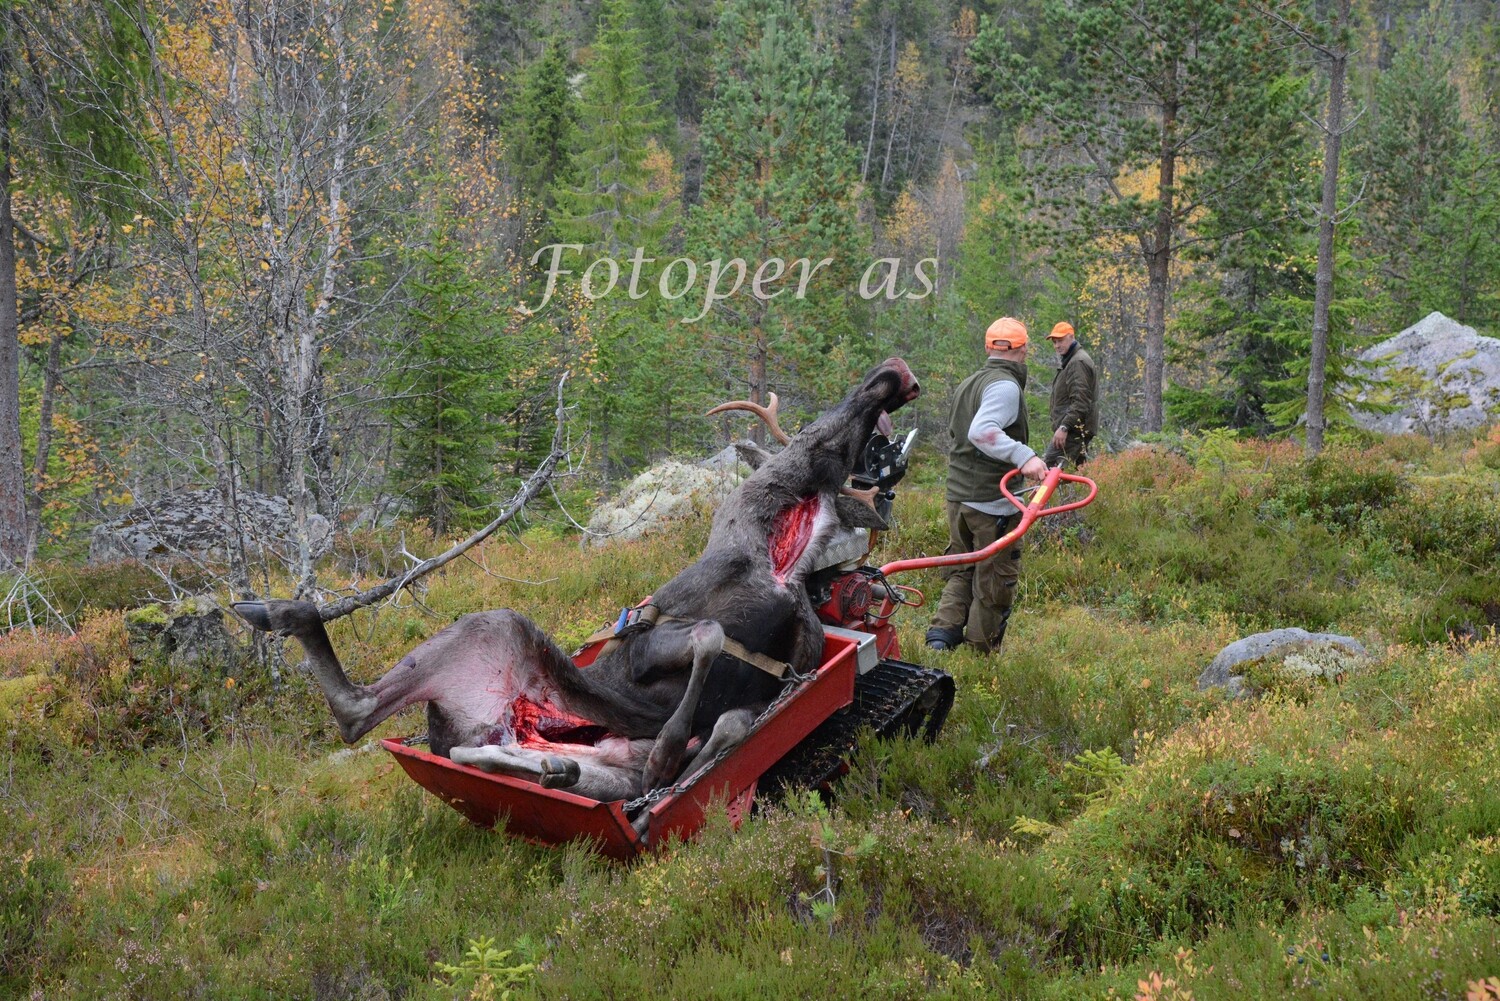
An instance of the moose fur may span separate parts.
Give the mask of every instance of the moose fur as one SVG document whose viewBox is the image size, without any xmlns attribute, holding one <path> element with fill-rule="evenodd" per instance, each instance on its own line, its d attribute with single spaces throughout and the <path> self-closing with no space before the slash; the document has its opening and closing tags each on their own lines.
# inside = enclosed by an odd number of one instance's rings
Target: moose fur
<svg viewBox="0 0 1500 1001">
<path fill-rule="evenodd" d="M 801 673 L 815 668 L 821 656 L 824 635 L 803 582 L 818 551 L 840 523 L 874 512 L 840 493 L 878 421 L 918 395 L 919 386 L 905 362 L 895 357 L 875 366 L 844 400 L 789 440 L 781 452 L 757 454 L 758 467 L 716 511 L 706 549 L 698 560 L 658 589 L 651 600 L 662 616 L 655 626 L 623 636 L 582 670 L 538 627 L 515 610 L 467 614 L 411 651 L 369 686 L 351 683 L 330 643 L 317 606 L 304 601 L 237 602 L 235 611 L 255 628 L 298 638 L 307 655 L 307 667 L 322 689 L 345 741 L 353 742 L 396 711 L 426 701 L 429 741 L 434 754 L 603 800 L 626 798 L 669 783 L 743 740 L 756 716 L 781 689 L 777 678 L 722 651 L 726 636 Z"/>
</svg>

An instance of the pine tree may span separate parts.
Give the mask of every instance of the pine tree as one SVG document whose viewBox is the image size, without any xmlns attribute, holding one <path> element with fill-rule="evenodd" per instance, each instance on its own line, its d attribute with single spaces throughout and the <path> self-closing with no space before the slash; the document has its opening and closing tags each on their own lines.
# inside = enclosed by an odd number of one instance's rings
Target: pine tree
<svg viewBox="0 0 1500 1001">
<path fill-rule="evenodd" d="M 1285 106 L 1275 82 L 1286 74 L 1286 57 L 1270 44 L 1265 25 L 1222 0 L 1165 0 L 1147 5 L 1121 0 L 1042 0 L 1039 15 L 1048 35 L 1066 40 L 1062 58 L 1028 58 L 1010 38 L 1006 24 L 986 24 L 972 49 L 978 71 L 1002 111 L 1017 109 L 1047 151 L 1028 158 L 1037 199 L 1057 210 L 1063 240 L 1113 231 L 1130 234 L 1147 277 L 1144 364 L 1145 425 L 1149 431 L 1162 428 L 1166 333 L 1174 268 L 1195 219 L 1211 209 L 1225 215 L 1250 215 L 1249 207 L 1269 204 L 1259 191 L 1276 176 L 1267 160 L 1295 138 L 1295 130 L 1265 128 L 1267 120 L 1278 120 Z M 1150 189 L 1143 195 L 1131 192 L 1121 180 L 1145 166 L 1153 173 Z M 1238 139 L 1246 133 L 1264 137 L 1261 156 L 1247 156 Z"/>
<path fill-rule="evenodd" d="M 855 155 L 843 132 L 847 106 L 829 78 L 831 58 L 815 45 L 809 25 L 789 0 L 731 0 L 723 10 L 716 38 L 713 99 L 704 116 L 702 201 L 691 218 L 687 250 L 698 262 L 744 260 L 750 275 L 738 297 L 715 308 L 697 323 L 718 339 L 726 357 L 728 391 L 763 403 L 774 381 L 784 390 L 808 387 L 817 393 L 817 361 L 851 330 L 860 239 L 852 207 Z M 786 262 L 786 275 L 763 290 L 782 292 L 773 299 L 749 294 L 757 267 L 774 258 Z M 808 275 L 804 296 L 798 296 L 798 277 Z M 811 270 L 829 257 L 833 261 L 815 273 Z"/>
</svg>

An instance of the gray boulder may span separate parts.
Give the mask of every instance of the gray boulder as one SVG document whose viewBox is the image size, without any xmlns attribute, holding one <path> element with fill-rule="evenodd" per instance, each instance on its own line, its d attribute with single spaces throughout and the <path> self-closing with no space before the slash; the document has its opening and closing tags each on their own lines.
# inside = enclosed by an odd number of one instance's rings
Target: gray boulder
<svg viewBox="0 0 1500 1001">
<path fill-rule="evenodd" d="M 1364 429 L 1393 434 L 1470 430 L 1487 425 L 1500 417 L 1500 339 L 1481 336 L 1474 330 L 1435 311 L 1416 324 L 1362 353 L 1358 359 L 1381 384 L 1359 394 L 1352 418 Z M 1362 402 L 1394 407 L 1389 413 L 1357 408 Z"/>
<path fill-rule="evenodd" d="M 1370 659 L 1362 643 L 1350 637 L 1327 633 L 1311 633 L 1296 626 L 1254 634 L 1227 645 L 1198 677 L 1197 686 L 1199 690 L 1222 686 L 1231 697 L 1249 694 L 1244 673 L 1255 664 L 1264 665 L 1274 672 L 1288 678 L 1321 677 L 1331 679 L 1360 668 Z"/>
<path fill-rule="evenodd" d="M 185 599 L 167 606 L 149 605 L 126 612 L 125 622 L 133 659 L 139 661 L 159 656 L 177 665 L 222 672 L 237 661 L 241 650 L 226 628 L 225 614 L 212 596 L 205 595 Z"/>
<path fill-rule="evenodd" d="M 200 556 L 217 559 L 226 558 L 226 526 L 233 522 L 217 491 L 199 490 L 167 494 L 151 502 L 134 505 L 121 516 L 92 530 L 88 560 L 97 562 L 126 559 L 146 560 L 155 557 Z M 296 558 L 295 517 L 287 498 L 244 491 L 238 495 L 239 523 L 251 558 L 274 557 L 287 563 Z M 315 556 L 324 554 L 332 543 L 332 527 L 326 518 L 315 514 L 309 517 L 309 540 Z"/>
<path fill-rule="evenodd" d="M 731 492 L 745 478 L 745 471 L 731 446 L 698 464 L 667 460 L 641 473 L 615 497 L 595 510 L 587 525 L 595 544 L 603 544 L 612 539 L 635 539 L 659 530 L 689 515 L 700 504 L 714 506 Z"/>
</svg>

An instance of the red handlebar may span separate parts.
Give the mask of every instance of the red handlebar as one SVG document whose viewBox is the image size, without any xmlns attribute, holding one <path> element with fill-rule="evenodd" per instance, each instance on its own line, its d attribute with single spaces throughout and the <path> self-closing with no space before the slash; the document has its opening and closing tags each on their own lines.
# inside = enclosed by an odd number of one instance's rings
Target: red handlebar
<svg viewBox="0 0 1500 1001">
<path fill-rule="evenodd" d="M 1037 519 L 1081 508 L 1092 502 L 1098 491 L 1097 484 L 1087 477 L 1063 472 L 1060 466 L 1049 469 L 1029 504 L 1012 494 L 1007 485 L 1010 480 L 1019 473 L 1019 469 L 1013 469 L 1005 474 L 999 484 L 1002 494 L 1021 511 L 1021 520 L 1015 528 L 984 548 L 975 552 L 916 558 L 895 561 L 882 566 L 879 571 L 885 575 L 910 570 L 976 563 L 992 556 L 1022 537 Z M 1050 508 L 1045 506 L 1061 481 L 1086 484 L 1090 491 L 1080 500 Z M 889 616 L 894 610 L 894 603 L 887 597 L 882 605 L 881 617 Z"/>
</svg>

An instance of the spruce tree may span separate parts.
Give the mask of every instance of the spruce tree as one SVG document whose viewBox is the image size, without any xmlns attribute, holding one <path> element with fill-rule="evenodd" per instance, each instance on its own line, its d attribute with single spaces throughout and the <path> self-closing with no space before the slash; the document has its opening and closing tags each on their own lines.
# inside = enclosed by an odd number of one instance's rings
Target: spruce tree
<svg viewBox="0 0 1500 1001">
<path fill-rule="evenodd" d="M 651 97 L 656 102 L 659 116 L 658 135 L 671 145 L 675 138 L 681 61 L 678 49 L 680 27 L 677 11 L 664 0 L 633 0 L 634 21 L 643 48 L 641 69 Z M 605 20 L 609 17 L 607 4 Z"/>
<path fill-rule="evenodd" d="M 806 388 L 816 394 L 828 388 L 817 383 L 828 367 L 818 363 L 852 328 L 853 296 L 864 254 L 852 204 L 855 155 L 843 132 L 847 106 L 830 77 L 831 58 L 815 44 L 810 26 L 794 4 L 785 0 L 730 0 L 723 10 L 717 32 L 713 65 L 714 88 L 702 127 L 703 167 L 702 199 L 689 222 L 688 254 L 699 262 L 744 260 L 749 275 L 739 294 L 695 322 L 725 354 L 726 391 L 764 403 L 773 384 L 785 391 Z M 762 290 L 782 294 L 766 299 L 751 294 L 756 268 L 774 258 L 786 263 L 786 273 Z M 688 307 L 692 317 L 701 309 L 701 301 Z M 799 277 L 808 277 L 799 296 Z"/>
<path fill-rule="evenodd" d="M 452 529 L 476 527 L 490 519 L 496 468 L 504 458 L 497 429 L 518 403 L 509 377 L 519 361 L 511 356 L 513 341 L 494 327 L 494 317 L 505 313 L 488 300 L 489 283 L 473 272 L 475 257 L 451 240 L 446 208 L 440 210 L 431 245 L 413 252 L 407 288 L 410 293 L 401 322 L 404 362 L 390 376 L 388 414 L 396 426 L 392 479 L 414 515 L 426 518 L 439 536 Z"/>
<path fill-rule="evenodd" d="M 568 79 L 568 57 L 562 39 L 554 38 L 547 45 L 542 56 L 529 67 L 513 112 L 514 129 L 510 135 L 507 152 L 519 182 L 519 192 L 525 208 L 530 240 L 526 245 L 531 248 L 547 243 L 554 192 L 573 180 L 571 156 L 578 120 L 578 109 Z"/>
<path fill-rule="evenodd" d="M 1243 187 L 1236 198 L 1210 202 L 1196 221 L 1185 252 L 1198 265 L 1177 296 L 1183 305 L 1172 327 L 1174 337 L 1167 354 L 1174 363 L 1214 373 L 1208 386 L 1197 390 L 1169 384 L 1164 393 L 1167 412 L 1174 425 L 1226 426 L 1268 432 L 1274 425 L 1267 408 L 1281 400 L 1270 388 L 1285 381 L 1293 363 L 1286 338 L 1279 334 L 1285 315 L 1284 302 L 1312 296 L 1313 276 L 1301 254 L 1304 225 L 1285 207 L 1309 196 L 1315 182 L 1311 167 L 1316 154 L 1297 123 L 1306 101 L 1306 80 L 1290 74 L 1271 80 L 1256 115 L 1250 116 L 1219 145 L 1217 172 L 1258 170 L 1263 182 Z"/>
<path fill-rule="evenodd" d="M 580 97 L 580 121 L 572 156 L 573 183 L 556 188 L 553 227 L 559 242 L 584 246 L 583 261 L 606 256 L 622 263 L 621 288 L 589 307 L 598 390 L 586 398 L 585 412 L 599 440 L 606 470 L 627 470 L 661 447 L 660 424 L 668 417 L 673 380 L 685 374 L 674 362 L 670 327 L 661 314 L 661 301 L 654 289 L 666 237 L 678 218 L 671 158 L 653 136 L 661 127 L 658 107 L 644 74 L 645 59 L 642 37 L 633 26 L 634 7 L 629 0 L 607 0 Z M 637 270 L 642 298 L 631 298 L 631 270 Z M 657 258 L 656 264 L 630 265 L 639 247 L 642 259 Z"/>
<path fill-rule="evenodd" d="M 643 50 L 640 35 L 632 26 L 630 0 L 605 0 L 603 19 L 579 99 L 579 125 L 574 134 L 565 183 L 553 183 L 553 227 L 561 242 L 582 244 L 590 251 L 617 258 L 628 255 L 633 247 L 658 243 L 675 220 L 670 188 L 655 184 L 661 177 L 648 160 L 661 149 L 651 138 L 660 125 L 658 106 L 643 73 Z"/>
<path fill-rule="evenodd" d="M 1484 297 L 1500 288 L 1500 258 L 1495 249 L 1500 240 L 1500 164 L 1466 128 L 1460 112 L 1460 94 L 1453 81 L 1453 64 L 1443 47 L 1430 43 L 1401 48 L 1375 84 L 1374 121 L 1353 159 L 1365 182 L 1364 202 L 1360 205 L 1364 251 L 1378 262 L 1395 311 L 1385 322 L 1394 329 L 1406 326 L 1434 309 L 1473 323 L 1483 323 L 1496 314 Z"/>
</svg>

